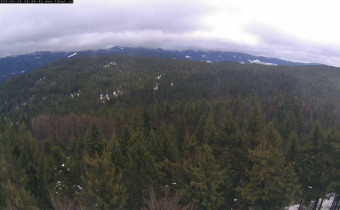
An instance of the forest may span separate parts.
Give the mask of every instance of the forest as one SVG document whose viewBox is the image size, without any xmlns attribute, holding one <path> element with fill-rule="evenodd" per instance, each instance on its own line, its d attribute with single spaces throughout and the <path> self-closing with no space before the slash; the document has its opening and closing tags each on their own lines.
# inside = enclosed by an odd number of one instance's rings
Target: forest
<svg viewBox="0 0 340 210">
<path fill-rule="evenodd" d="M 0 209 L 229 209 L 283 209 L 291 204 L 299 204 L 299 209 L 320 209 L 324 200 L 330 195 L 334 196 L 332 209 L 340 209 L 340 68 L 326 66 L 268 66 L 227 62 L 211 63 L 155 58 L 143 58 L 124 56 L 97 56 L 58 61 L 43 68 L 12 78 L 0 86 Z"/>
</svg>

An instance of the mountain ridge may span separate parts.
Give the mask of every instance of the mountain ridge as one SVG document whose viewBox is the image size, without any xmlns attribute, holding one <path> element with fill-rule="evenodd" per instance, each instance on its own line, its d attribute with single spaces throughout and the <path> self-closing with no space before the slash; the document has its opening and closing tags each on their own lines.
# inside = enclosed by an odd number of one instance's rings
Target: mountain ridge
<svg viewBox="0 0 340 210">
<path fill-rule="evenodd" d="M 302 95 L 310 96 L 316 94 L 322 96 L 331 94 L 333 98 L 338 98 L 340 87 L 336 84 L 339 77 L 338 68 L 323 66 L 262 66 L 251 64 L 241 64 L 233 62 L 219 62 L 211 63 L 194 61 L 190 59 L 184 60 L 176 60 L 165 58 L 152 58 L 125 56 L 101 56 L 72 58 L 78 56 L 73 53 L 71 59 L 60 60 L 40 69 L 13 77 L 0 86 L 0 98 L 3 102 L 0 106 L 0 111 L 4 113 L 17 110 L 25 110 L 30 107 L 34 108 L 33 113 L 39 113 L 46 108 L 64 107 L 65 102 L 72 107 L 55 111 L 62 114 L 65 109 L 75 113 L 79 110 L 102 110 L 104 104 L 123 104 L 123 107 L 133 104 L 137 104 L 143 101 L 147 104 L 159 100 L 166 96 L 168 101 L 179 100 L 187 101 L 214 97 L 225 97 L 225 94 L 249 96 L 255 94 L 252 90 L 258 88 L 262 89 L 256 95 L 260 93 L 267 97 L 269 92 L 273 95 L 280 94 L 281 89 L 286 89 L 290 91 L 294 89 L 307 91 Z M 315 88 L 315 81 L 323 78 L 324 75 L 327 79 L 320 88 Z M 183 97 L 182 91 L 189 92 Z M 290 95 L 301 95 L 294 92 Z M 273 92 L 274 86 L 277 92 Z M 329 93 L 325 90 L 333 90 Z M 86 108 L 84 104 L 90 104 Z M 268 86 L 272 87 L 269 91 Z M 88 107 L 97 107 L 92 109 Z"/>
<path fill-rule="evenodd" d="M 242 64 L 252 64 L 288 66 L 319 65 L 323 64 L 311 63 L 294 62 L 276 58 L 272 58 L 261 56 L 256 56 L 244 53 L 236 52 L 208 51 L 201 51 L 187 50 L 179 51 L 171 50 L 144 48 L 137 48 L 116 46 L 108 49 L 61 52 L 40 51 L 26 54 L 4 57 L 0 58 L 0 83 L 1 83 L 14 76 L 40 68 L 58 60 L 65 59 L 70 59 L 78 57 L 100 56 L 107 55 L 125 55 L 141 57 L 146 57 L 167 58 L 183 60 L 190 60 L 210 63 L 213 62 L 225 62 L 225 61 L 241 63 Z"/>
</svg>

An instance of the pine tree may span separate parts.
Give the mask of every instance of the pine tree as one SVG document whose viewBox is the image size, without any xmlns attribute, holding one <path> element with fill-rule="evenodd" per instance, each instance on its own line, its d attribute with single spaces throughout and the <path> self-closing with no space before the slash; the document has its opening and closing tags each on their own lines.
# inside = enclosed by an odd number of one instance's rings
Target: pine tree
<svg viewBox="0 0 340 210">
<path fill-rule="evenodd" d="M 238 203 L 239 207 L 243 208 L 262 209 L 280 209 L 289 204 L 299 191 L 298 185 L 295 173 L 293 168 L 290 164 L 286 162 L 280 148 L 281 144 L 280 136 L 274 128 L 272 123 L 270 123 L 265 126 L 263 134 L 257 147 L 249 152 L 249 156 L 253 166 L 251 169 L 246 171 L 247 180 L 241 182 L 241 186 L 236 190 L 240 193 L 241 197 Z"/>
<path fill-rule="evenodd" d="M 149 133 L 148 139 L 147 143 L 150 154 L 152 154 L 155 159 L 155 161 L 159 162 L 164 161 L 163 145 L 162 144 L 161 138 L 155 133 L 154 129 L 151 129 Z"/>
<path fill-rule="evenodd" d="M 39 209 L 34 198 L 31 193 L 24 188 L 25 187 L 20 187 L 16 185 L 9 181 L 7 182 L 7 186 L 8 196 L 6 202 L 6 208 L 9 209 L 20 209 L 37 210 Z"/>
<path fill-rule="evenodd" d="M 94 123 L 91 127 L 91 129 L 85 134 L 84 141 L 85 148 L 89 155 L 95 155 L 96 153 L 100 153 L 99 154 L 103 151 L 104 146 L 104 142 L 100 136 L 98 128 Z"/>
<path fill-rule="evenodd" d="M 179 155 L 177 139 L 177 133 L 175 128 L 174 125 L 170 124 L 167 129 L 166 128 L 163 136 L 162 139 L 163 146 L 162 144 L 163 149 L 163 153 L 164 157 L 173 162 L 175 162 L 179 159 Z"/>
<path fill-rule="evenodd" d="M 222 128 L 219 133 L 219 141 L 214 144 L 215 156 L 219 165 L 227 171 L 224 176 L 224 180 L 221 187 L 223 192 L 224 200 L 224 207 L 229 209 L 234 207 L 234 203 L 237 198 L 235 191 L 236 187 L 239 186 L 241 180 L 243 180 L 245 176 L 245 169 L 249 166 L 248 149 L 245 147 L 243 145 L 242 137 L 238 131 L 235 123 L 231 116 L 231 113 L 228 111 L 225 116 Z"/>
<path fill-rule="evenodd" d="M 133 131 L 134 130 L 137 130 L 144 131 L 145 120 L 144 118 L 145 116 L 144 111 L 141 107 L 137 107 L 133 110 L 131 122 Z"/>
<path fill-rule="evenodd" d="M 183 151 L 183 157 L 187 160 L 192 161 L 196 159 L 197 151 L 198 147 L 198 143 L 195 137 L 196 136 L 190 136 L 188 129 L 186 129 L 185 138 L 184 136 Z"/>
<path fill-rule="evenodd" d="M 220 169 L 220 166 L 216 162 L 212 154 L 212 149 L 207 145 L 203 145 L 199 150 L 195 159 L 191 160 L 185 161 L 183 166 L 183 170 L 186 175 L 186 179 L 188 182 L 184 188 L 185 194 L 195 205 L 197 209 L 218 209 L 223 203 L 223 193 L 219 189 L 223 181 L 223 178 L 225 171 Z"/>
<path fill-rule="evenodd" d="M 80 204 L 84 209 L 102 209 L 106 210 L 115 209 L 122 209 L 126 201 L 126 191 L 124 186 L 122 183 L 122 173 L 117 173 L 116 168 L 111 159 L 112 155 L 110 152 L 105 152 L 101 155 L 97 154 L 93 157 L 86 155 L 84 156 L 84 160 L 87 166 L 85 172 L 85 174 L 82 178 L 82 186 L 78 186 L 80 190 L 76 192 L 76 197 Z"/>
<path fill-rule="evenodd" d="M 245 146 L 249 149 L 253 150 L 255 148 L 259 141 L 259 139 L 261 135 L 263 123 L 262 120 L 262 114 L 259 107 L 256 105 L 254 105 L 252 109 L 252 112 L 250 117 L 248 121 L 246 126 L 246 130 L 247 138 L 245 139 L 244 146 Z"/>
<path fill-rule="evenodd" d="M 33 138 L 30 132 L 25 130 L 21 130 L 21 134 L 19 136 L 21 144 L 21 148 L 20 155 L 18 161 L 23 169 L 24 169 L 27 176 L 27 190 L 32 193 L 32 195 L 36 197 L 38 206 L 41 208 L 47 209 L 51 208 L 50 198 L 48 192 L 48 184 L 51 179 L 46 160 L 43 158 L 42 153 L 39 149 L 37 141 Z"/>
<path fill-rule="evenodd" d="M 141 131 L 133 131 L 129 141 L 132 145 L 127 145 L 129 149 L 127 152 L 127 157 L 125 169 L 124 174 L 124 182 L 127 183 L 126 185 L 129 196 L 127 200 L 127 209 L 137 209 L 141 208 L 143 199 L 147 193 L 147 189 L 149 186 L 153 186 L 156 181 L 155 177 L 157 177 L 157 166 L 154 159 L 146 147 L 146 141 Z"/>
<path fill-rule="evenodd" d="M 311 201 L 313 204 L 313 209 L 317 209 L 319 199 L 325 196 L 328 185 L 328 176 L 325 172 L 327 171 L 326 165 L 330 165 L 327 162 L 329 161 L 328 158 L 324 158 L 325 154 L 331 151 L 323 151 L 322 149 L 325 145 L 325 141 L 323 132 L 318 124 L 316 124 L 313 129 L 308 139 L 304 144 L 298 157 L 297 164 L 297 173 L 299 177 L 300 181 L 302 185 L 303 196 L 302 200 L 301 205 L 309 205 Z"/>
<path fill-rule="evenodd" d="M 107 151 L 111 152 L 112 154 L 112 158 L 113 162 L 116 167 L 117 171 L 118 169 L 122 169 L 124 164 L 124 159 L 122 151 L 121 141 L 116 137 L 116 136 L 114 132 L 111 137 L 111 141 L 107 144 Z"/>
<path fill-rule="evenodd" d="M 286 157 L 288 161 L 295 165 L 297 160 L 297 158 L 300 152 L 300 149 L 298 143 L 298 137 L 295 133 L 291 133 L 289 136 L 288 141 L 286 145 Z"/>
<path fill-rule="evenodd" d="M 199 143 L 202 143 L 204 140 L 204 129 L 206 122 L 207 118 L 205 114 L 202 114 L 199 120 L 196 132 L 196 138 Z"/>
<path fill-rule="evenodd" d="M 205 125 L 203 131 L 203 143 L 206 144 L 211 145 L 217 142 L 217 130 L 215 122 L 215 120 L 212 113 L 210 113 L 205 123 Z"/>
<path fill-rule="evenodd" d="M 217 150 L 225 150 L 223 149 L 233 147 L 235 146 L 239 146 L 240 142 L 237 141 L 237 127 L 233 119 L 232 118 L 230 110 L 229 112 L 228 110 L 223 120 L 223 124 L 221 129 L 220 130 L 218 140 L 215 144 L 214 147 L 216 147 Z M 221 151 L 216 153 L 218 157 L 221 153 Z"/>
</svg>

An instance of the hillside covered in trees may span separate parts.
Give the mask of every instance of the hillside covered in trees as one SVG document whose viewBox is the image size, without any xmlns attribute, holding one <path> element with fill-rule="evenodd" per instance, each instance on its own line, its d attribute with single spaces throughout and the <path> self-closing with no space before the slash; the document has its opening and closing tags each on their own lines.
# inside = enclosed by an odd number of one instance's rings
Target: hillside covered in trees
<svg viewBox="0 0 340 210">
<path fill-rule="evenodd" d="M 1 169 L 0 190 L 0 204 L 2 209 L 167 209 L 215 209 L 281 209 L 293 203 L 299 203 L 302 208 L 318 209 L 330 193 L 335 194 L 334 209 L 339 208 L 340 184 L 340 69 L 327 66 L 267 66 L 251 64 L 225 63 L 210 63 L 153 58 L 141 58 L 122 56 L 102 56 L 63 60 L 33 72 L 12 78 L 0 87 L 0 165 Z"/>
</svg>

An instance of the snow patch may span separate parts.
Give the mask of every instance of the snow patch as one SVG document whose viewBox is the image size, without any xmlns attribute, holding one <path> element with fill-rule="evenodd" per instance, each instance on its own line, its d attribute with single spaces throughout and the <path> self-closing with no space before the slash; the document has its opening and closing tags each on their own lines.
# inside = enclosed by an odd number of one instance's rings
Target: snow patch
<svg viewBox="0 0 340 210">
<path fill-rule="evenodd" d="M 76 53 L 74 53 L 70 55 L 69 54 L 68 58 L 72 57 L 78 54 Z"/>
<path fill-rule="evenodd" d="M 79 90 L 71 93 L 70 94 L 70 95 L 72 99 L 75 97 L 79 97 L 80 96 L 80 92 L 82 91 Z"/>
<path fill-rule="evenodd" d="M 104 68 L 107 68 L 111 66 L 116 66 L 116 63 L 114 62 L 109 62 L 109 63 L 104 65 Z"/>
<path fill-rule="evenodd" d="M 113 91 L 113 96 L 115 97 L 119 96 L 118 95 L 116 91 Z"/>
<path fill-rule="evenodd" d="M 328 194 L 324 200 L 321 207 L 321 210 L 327 210 L 331 208 L 333 200 L 335 196 L 332 192 L 331 194 Z M 299 204 L 293 204 L 285 208 L 285 210 L 298 210 L 299 206 Z M 319 199 L 319 204 L 317 205 L 319 205 L 321 201 Z"/>
<path fill-rule="evenodd" d="M 186 55 L 185 58 L 190 59 L 191 57 L 192 56 Z"/>
<path fill-rule="evenodd" d="M 212 63 L 213 62 L 209 60 L 205 61 L 208 63 Z"/>
<path fill-rule="evenodd" d="M 111 98 L 111 96 L 116 97 L 124 95 L 127 92 L 123 90 L 119 90 L 119 89 L 117 90 L 112 90 L 112 95 L 111 93 L 111 89 L 110 91 L 106 91 L 106 93 L 105 94 L 101 93 L 100 92 L 99 98 L 105 105 L 105 102 L 110 100 Z"/>
<path fill-rule="evenodd" d="M 117 97 L 123 95 L 124 95 L 125 91 L 119 90 L 120 89 L 116 90 L 112 90 L 114 91 L 112 93 L 113 97 Z"/>
<path fill-rule="evenodd" d="M 277 66 L 277 64 L 271 63 L 269 63 L 263 62 L 257 59 L 253 60 L 247 60 L 251 63 L 254 64 L 258 64 L 270 66 Z"/>
<path fill-rule="evenodd" d="M 158 83 L 156 83 L 155 87 L 153 89 L 154 91 L 158 91 Z"/>
</svg>

